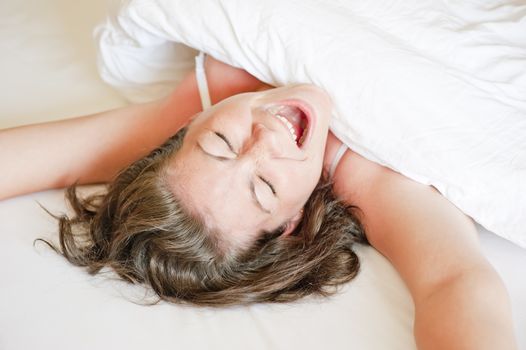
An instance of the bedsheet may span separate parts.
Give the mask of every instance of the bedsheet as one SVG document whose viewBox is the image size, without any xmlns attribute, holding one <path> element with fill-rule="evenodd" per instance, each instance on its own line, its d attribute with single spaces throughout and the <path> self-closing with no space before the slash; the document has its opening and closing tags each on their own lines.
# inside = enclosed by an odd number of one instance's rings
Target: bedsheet
<svg viewBox="0 0 526 350">
<path fill-rule="evenodd" d="M 57 226 L 53 219 L 40 208 L 38 202 L 55 213 L 69 212 L 64 203 L 62 189 L 23 196 L 0 202 L 0 350 L 48 349 L 52 350 L 87 349 L 235 349 L 329 349 L 404 350 L 416 349 L 412 335 L 413 307 L 409 294 L 399 277 L 387 261 L 372 248 L 360 247 L 358 251 L 363 267 L 357 279 L 343 287 L 338 295 L 328 299 L 307 298 L 297 303 L 283 305 L 258 305 L 217 310 L 173 305 L 165 303 L 150 307 L 133 303 L 143 297 L 144 291 L 114 279 L 111 271 L 99 276 L 90 276 L 81 269 L 72 266 L 41 243 L 33 245 L 34 239 L 40 237 L 57 241 Z M 65 0 L 5 0 L 0 3 L 0 100 L 0 128 L 29 123 L 87 114 L 124 105 L 125 101 L 99 79 L 96 71 L 92 27 L 106 16 L 107 0 L 76 2 Z M 526 350 L 526 283 L 525 279 L 526 251 L 480 228 L 481 241 L 486 255 L 501 275 L 511 295 L 515 323 L 521 348 Z M 86 192 L 98 189 L 87 186 Z"/>
</svg>

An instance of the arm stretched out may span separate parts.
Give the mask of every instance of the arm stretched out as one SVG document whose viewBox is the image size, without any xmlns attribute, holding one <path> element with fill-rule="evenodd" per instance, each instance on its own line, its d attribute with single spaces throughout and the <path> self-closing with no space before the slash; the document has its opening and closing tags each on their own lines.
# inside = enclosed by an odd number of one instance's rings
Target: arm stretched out
<svg viewBox="0 0 526 350">
<path fill-rule="evenodd" d="M 0 175 L 0 199 L 40 190 L 65 187 L 76 182 L 80 184 L 104 182 L 110 179 L 117 171 L 148 152 L 184 124 L 186 115 L 170 116 L 165 109 L 167 99 L 144 104 L 134 105 L 86 116 L 58 121 L 12 128 L 0 131 L 0 163 L 6 165 Z M 181 100 L 189 92 L 178 89 L 171 98 Z"/>
<path fill-rule="evenodd" d="M 343 200 L 347 199 L 363 211 L 362 219 L 369 242 L 391 261 L 409 288 L 415 305 L 415 318 L 414 331 L 418 349 L 516 349 L 509 298 L 501 279 L 483 255 L 480 249 L 476 229 L 472 221 L 445 198 L 432 188 L 415 182 L 395 172 L 367 160 L 352 152 L 347 152 L 337 168 L 335 175 L 335 191 Z"/>
<path fill-rule="evenodd" d="M 163 99 L 143 104 L 139 104 L 86 116 L 58 121 L 0 130 L 0 164 L 4 165 L 0 175 L 0 200 L 22 194 L 48 189 L 65 187 L 75 183 L 82 184 L 108 182 L 121 169 L 147 154 L 162 143 L 186 124 L 191 116 L 202 110 L 194 73 L 192 71 L 175 89 L 170 95 Z M 235 94 L 254 90 L 261 86 L 260 82 L 245 71 L 229 66 L 209 57 L 206 63 L 207 76 L 213 103 Z"/>
</svg>

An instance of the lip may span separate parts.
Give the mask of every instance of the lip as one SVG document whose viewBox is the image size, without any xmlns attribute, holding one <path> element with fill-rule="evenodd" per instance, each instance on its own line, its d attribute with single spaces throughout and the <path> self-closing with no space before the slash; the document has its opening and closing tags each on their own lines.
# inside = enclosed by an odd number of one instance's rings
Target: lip
<svg viewBox="0 0 526 350">
<path fill-rule="evenodd" d="M 286 105 L 295 107 L 301 110 L 304 114 L 307 120 L 307 133 L 301 146 L 297 147 L 303 150 L 310 142 L 313 131 L 315 127 L 316 118 L 315 114 L 311 105 L 305 101 L 300 99 L 295 98 L 293 99 L 288 99 L 280 101 L 275 105 Z"/>
</svg>

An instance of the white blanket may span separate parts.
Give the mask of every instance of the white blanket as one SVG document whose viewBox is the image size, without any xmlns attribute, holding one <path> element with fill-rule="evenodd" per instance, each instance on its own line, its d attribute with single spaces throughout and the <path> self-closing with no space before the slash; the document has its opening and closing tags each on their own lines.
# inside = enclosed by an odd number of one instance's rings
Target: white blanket
<svg viewBox="0 0 526 350">
<path fill-rule="evenodd" d="M 423 183 L 432 185 L 462 210 L 492 231 L 526 248 L 526 3 L 509 0 L 494 0 L 465 2 L 432 0 L 367 1 L 271 0 L 261 1 L 231 0 L 133 0 L 124 2 L 118 14 L 98 29 L 99 67 L 104 80 L 121 89 L 132 101 L 150 99 L 166 93 L 180 71 L 189 68 L 192 54 L 179 43 L 204 51 L 230 64 L 242 67 L 263 81 L 276 85 L 311 82 L 327 89 L 336 104 L 331 129 L 348 145 L 363 155 Z"/>
</svg>

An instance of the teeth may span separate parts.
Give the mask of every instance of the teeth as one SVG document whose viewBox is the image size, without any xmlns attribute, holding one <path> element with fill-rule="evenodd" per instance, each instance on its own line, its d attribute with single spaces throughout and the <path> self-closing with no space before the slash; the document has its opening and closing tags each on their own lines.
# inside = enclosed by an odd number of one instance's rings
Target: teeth
<svg viewBox="0 0 526 350">
<path fill-rule="evenodd" d="M 295 143 L 297 140 L 297 136 L 294 130 L 294 128 L 292 124 L 284 117 L 278 114 L 275 114 L 275 118 L 276 117 L 286 125 L 289 130 L 289 131 L 291 134 L 292 139 Z"/>
<path fill-rule="evenodd" d="M 292 140 L 298 145 L 302 145 L 305 140 L 307 135 L 306 130 L 307 124 L 306 120 L 302 117 L 302 113 L 300 109 L 292 106 L 282 105 L 276 105 L 267 107 L 267 111 L 272 115 L 279 119 L 289 130 Z M 298 135 L 297 136 L 293 124 L 299 124 L 301 132 L 301 139 Z"/>
<path fill-rule="evenodd" d="M 284 105 L 276 105 L 268 108 L 269 112 L 274 115 L 278 115 L 286 116 L 289 120 L 293 120 L 294 122 L 298 121 L 299 123 L 299 118 L 301 118 L 301 111 L 297 108 L 292 106 Z"/>
</svg>

